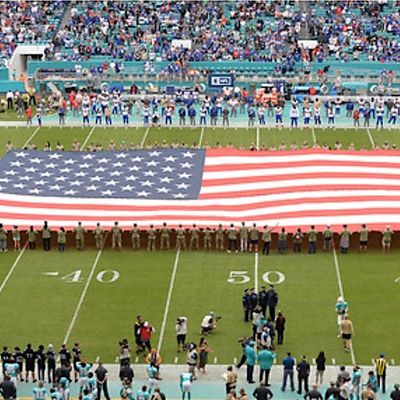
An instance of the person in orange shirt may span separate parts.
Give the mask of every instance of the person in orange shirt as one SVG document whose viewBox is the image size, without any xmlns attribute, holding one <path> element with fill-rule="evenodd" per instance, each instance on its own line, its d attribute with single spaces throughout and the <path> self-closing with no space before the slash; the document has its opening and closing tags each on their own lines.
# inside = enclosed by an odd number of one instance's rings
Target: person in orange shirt
<svg viewBox="0 0 400 400">
<path fill-rule="evenodd" d="M 26 112 L 27 125 L 32 125 L 32 117 L 33 113 L 31 108 L 29 105 L 28 107 L 25 112 Z"/>
</svg>

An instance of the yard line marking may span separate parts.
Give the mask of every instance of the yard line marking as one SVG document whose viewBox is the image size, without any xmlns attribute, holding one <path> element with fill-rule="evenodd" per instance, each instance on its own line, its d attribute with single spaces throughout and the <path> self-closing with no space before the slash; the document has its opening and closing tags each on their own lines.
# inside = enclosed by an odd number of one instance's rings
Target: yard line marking
<svg viewBox="0 0 400 400">
<path fill-rule="evenodd" d="M 163 341 L 164 334 L 166 326 L 169 309 L 173 290 L 174 286 L 175 279 L 178 267 L 180 253 L 180 249 L 178 248 L 176 255 L 172 273 L 171 276 L 169 289 L 166 302 L 163 318 L 160 333 L 157 349 L 158 353 L 160 354 Z"/>
<path fill-rule="evenodd" d="M 375 364 L 374 359 L 371 359 L 371 364 L 374 365 Z"/>
<path fill-rule="evenodd" d="M 256 149 L 259 150 L 260 148 L 260 131 L 259 127 L 257 127 L 256 132 Z"/>
<path fill-rule="evenodd" d="M 218 360 L 218 359 L 216 356 L 214 359 L 214 364 L 217 364 Z"/>
<path fill-rule="evenodd" d="M 177 364 L 178 360 L 178 357 L 175 357 L 174 359 L 174 363 Z"/>
<path fill-rule="evenodd" d="M 107 231 L 102 246 L 99 250 L 97 254 L 93 264 L 88 278 L 87 279 L 74 314 L 72 318 L 71 322 L 69 326 L 63 343 L 67 343 L 77 318 L 81 308 L 88 289 L 93 276 L 101 255 L 103 251 L 104 245 L 107 239 L 108 233 Z"/>
<path fill-rule="evenodd" d="M 312 125 L 311 130 L 312 136 L 314 144 L 317 143 L 316 135 L 315 134 L 315 130 L 313 126 Z"/>
<path fill-rule="evenodd" d="M 53 276 L 55 277 L 59 275 L 59 272 L 43 272 L 44 275 L 49 276 Z"/>
<path fill-rule="evenodd" d="M 119 357 L 117 356 L 115 359 L 116 364 L 119 360 Z"/>
<path fill-rule="evenodd" d="M 314 357 L 312 360 L 313 365 L 314 364 L 316 364 L 316 361 Z"/>
<path fill-rule="evenodd" d="M 11 267 L 9 271 L 3 281 L 3 282 L 0 287 L 0 295 L 8 281 L 16 267 L 18 263 L 22 257 L 28 245 L 28 240 L 23 247 L 21 251 Z"/>
<path fill-rule="evenodd" d="M 28 145 L 32 140 L 38 131 L 39 131 L 40 127 L 40 126 L 36 128 L 32 134 L 28 139 L 23 146 L 23 148 L 26 148 Z"/>
<path fill-rule="evenodd" d="M 333 253 L 334 261 L 336 272 L 339 289 L 340 296 L 344 298 L 345 298 L 344 293 L 343 287 L 338 259 L 334 243 L 332 247 L 333 249 Z M 351 341 L 350 352 L 353 365 L 355 365 L 356 364 L 355 355 L 353 347 L 353 341 Z"/>
<path fill-rule="evenodd" d="M 201 129 L 199 140 L 198 148 L 201 148 L 204 135 L 205 128 L 204 125 Z"/>
<path fill-rule="evenodd" d="M 82 144 L 81 149 L 81 151 L 84 151 L 85 150 L 85 146 L 86 146 L 93 133 L 95 129 L 95 126 L 93 126 L 89 132 L 87 136 Z"/>
<path fill-rule="evenodd" d="M 258 292 L 258 275 L 259 263 L 258 252 L 255 252 L 255 258 L 254 269 L 254 273 L 255 279 L 254 277 L 255 282 L 254 283 L 255 291 Z"/>
<path fill-rule="evenodd" d="M 391 364 L 394 365 L 395 365 L 395 363 L 394 359 L 391 359 Z"/>
<path fill-rule="evenodd" d="M 147 138 L 149 132 L 150 126 L 148 127 L 147 128 L 144 134 L 140 144 L 140 147 L 143 147 Z"/>
<path fill-rule="evenodd" d="M 95 361 L 97 364 L 100 360 L 100 356 L 97 356 Z"/>
<path fill-rule="evenodd" d="M 235 357 L 234 356 L 233 363 L 234 364 L 236 365 L 237 363 L 237 358 Z"/>
<path fill-rule="evenodd" d="M 139 358 L 138 355 L 135 359 L 135 363 L 138 363 L 139 362 Z"/>
<path fill-rule="evenodd" d="M 375 144 L 375 143 L 370 132 L 369 128 L 367 128 L 367 132 L 372 148 L 374 148 Z"/>
<path fill-rule="evenodd" d="M 335 365 L 336 365 L 336 361 L 335 358 L 332 358 L 332 364 Z"/>
</svg>

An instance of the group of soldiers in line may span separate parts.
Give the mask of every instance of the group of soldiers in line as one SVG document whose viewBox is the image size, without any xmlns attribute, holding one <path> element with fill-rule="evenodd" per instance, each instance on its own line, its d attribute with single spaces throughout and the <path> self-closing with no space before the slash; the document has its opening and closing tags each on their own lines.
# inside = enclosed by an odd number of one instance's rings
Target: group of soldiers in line
<svg viewBox="0 0 400 400">
<path fill-rule="evenodd" d="M 152 224 L 145 233 L 135 222 L 129 232 L 131 237 L 131 247 L 135 250 L 139 250 L 143 244 L 141 240 L 146 236 L 147 240 L 147 250 L 152 251 L 156 250 L 157 239 L 159 239 L 159 250 L 170 250 L 173 232 L 175 236 L 175 248 L 183 250 L 199 250 L 201 237 L 203 249 L 209 252 L 213 247 L 213 241 L 216 250 L 225 251 L 225 239 L 227 239 L 227 253 L 238 252 L 258 252 L 261 239 L 262 242 L 262 254 L 269 255 L 272 239 L 272 232 L 279 226 L 270 227 L 266 225 L 260 230 L 255 223 L 249 228 L 243 221 L 238 229 L 232 223 L 228 228 L 224 228 L 222 224 L 213 229 L 209 227 L 200 228 L 194 223 L 189 230 L 180 223 L 177 228 L 172 229 L 164 222 L 160 228 L 156 228 Z M 299 227 L 292 235 L 293 252 L 301 252 L 305 240 L 308 244 L 308 253 L 316 253 L 318 237 L 322 235 L 323 251 L 332 251 L 334 233 L 329 225 L 320 235 L 313 224 L 308 231 L 303 233 Z M 106 230 L 98 223 L 92 232 L 97 250 L 102 248 L 108 235 L 111 234 L 112 249 L 122 249 L 123 230 L 116 221 L 110 231 Z M 83 250 L 85 246 L 85 239 L 87 231 L 80 221 L 73 230 L 77 250 Z M 286 254 L 288 247 L 288 233 L 283 226 L 277 233 L 277 245 L 279 254 Z M 339 246 L 341 253 L 347 253 L 350 243 L 351 233 L 345 224 L 339 235 Z M 52 231 L 45 220 L 41 233 L 44 251 L 50 251 Z M 369 230 L 364 223 L 359 232 L 360 252 L 367 252 Z M 382 246 L 384 253 L 389 251 L 393 233 L 392 228 L 388 225 L 382 233 Z M 64 251 L 67 240 L 67 230 L 61 227 L 56 231 L 58 251 Z M 32 225 L 27 232 L 27 243 L 30 249 L 35 249 L 38 233 Z M 15 225 L 11 232 L 15 252 L 21 250 L 21 233 Z M 7 251 L 8 232 L 0 222 L 0 251 Z"/>
</svg>

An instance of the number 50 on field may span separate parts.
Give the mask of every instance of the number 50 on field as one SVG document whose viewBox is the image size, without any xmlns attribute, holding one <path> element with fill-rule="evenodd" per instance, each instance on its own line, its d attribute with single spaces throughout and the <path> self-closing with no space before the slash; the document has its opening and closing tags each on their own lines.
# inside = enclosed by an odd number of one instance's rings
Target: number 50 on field
<svg viewBox="0 0 400 400">
<path fill-rule="evenodd" d="M 250 282 L 250 278 L 247 270 L 245 271 L 230 271 L 229 278 L 228 276 L 227 282 L 231 284 L 244 284 Z M 266 271 L 262 276 L 263 281 L 269 284 L 281 284 L 286 280 L 285 276 L 282 272 L 278 271 Z"/>
</svg>

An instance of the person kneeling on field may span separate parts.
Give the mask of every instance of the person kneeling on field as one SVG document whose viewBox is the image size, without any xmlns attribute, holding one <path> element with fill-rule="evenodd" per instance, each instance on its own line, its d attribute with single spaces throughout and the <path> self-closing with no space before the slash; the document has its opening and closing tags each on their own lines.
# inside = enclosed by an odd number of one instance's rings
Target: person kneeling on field
<svg viewBox="0 0 400 400">
<path fill-rule="evenodd" d="M 203 335 L 207 335 L 209 334 L 216 329 L 216 322 L 222 317 L 219 317 L 215 318 L 215 313 L 212 311 L 204 317 L 202 321 L 201 326 L 200 334 Z"/>
</svg>

